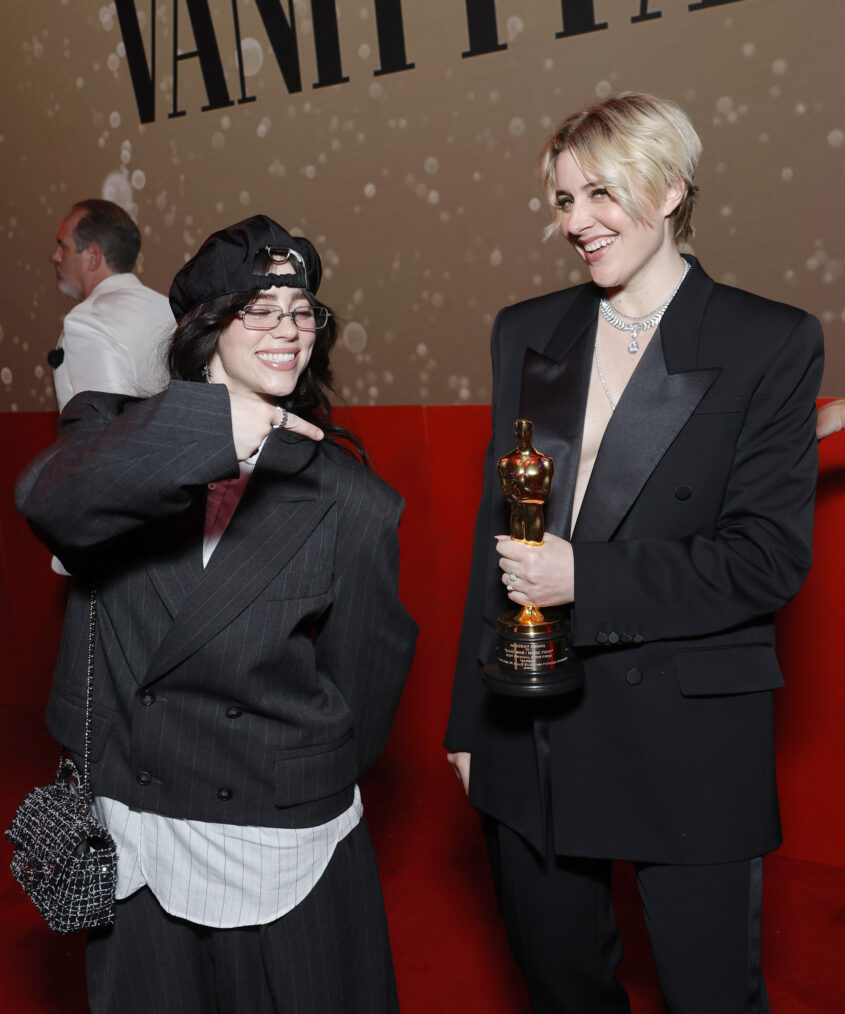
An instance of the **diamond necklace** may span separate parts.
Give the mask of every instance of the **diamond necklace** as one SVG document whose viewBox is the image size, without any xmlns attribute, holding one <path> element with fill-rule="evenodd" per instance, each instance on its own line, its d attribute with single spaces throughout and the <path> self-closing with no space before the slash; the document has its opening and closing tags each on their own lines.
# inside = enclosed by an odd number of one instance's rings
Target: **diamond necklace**
<svg viewBox="0 0 845 1014">
<path fill-rule="evenodd" d="M 609 299 L 603 297 L 600 301 L 600 311 L 605 320 L 613 327 L 621 331 L 631 333 L 631 340 L 626 348 L 632 356 L 641 350 L 637 338 L 639 334 L 658 325 L 685 278 L 690 268 L 689 262 L 685 261 L 685 265 L 683 275 L 670 295 L 658 308 L 650 313 L 634 317 L 623 314 L 615 309 Z"/>
</svg>

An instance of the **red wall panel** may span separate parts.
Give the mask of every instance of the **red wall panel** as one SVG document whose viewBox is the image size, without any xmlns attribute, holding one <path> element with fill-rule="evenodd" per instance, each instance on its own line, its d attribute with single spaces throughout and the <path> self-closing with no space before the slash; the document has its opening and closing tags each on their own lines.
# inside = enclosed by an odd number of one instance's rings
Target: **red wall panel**
<svg viewBox="0 0 845 1014">
<path fill-rule="evenodd" d="M 438 869 L 448 882 L 450 868 L 455 868 L 454 891 L 476 891 L 455 870 L 460 864 L 484 865 L 477 851 L 473 815 L 465 805 L 440 745 L 448 710 L 452 672 L 469 565 L 473 519 L 481 488 L 481 463 L 489 429 L 489 409 L 483 406 L 441 407 L 408 406 L 346 409 L 341 420 L 362 435 L 377 469 L 407 500 L 401 531 L 403 600 L 422 627 L 418 650 L 386 756 L 370 780 L 368 802 L 371 817 L 391 828 L 379 843 L 384 868 Z M 845 798 L 845 772 L 840 727 L 845 708 L 845 685 L 840 625 L 845 614 L 845 548 L 839 534 L 845 514 L 845 433 L 822 442 L 813 567 L 803 590 L 778 617 L 778 646 L 788 685 L 776 695 L 778 768 L 785 832 L 784 855 L 845 867 L 845 813 L 838 802 Z M 12 504 L 13 481 L 23 465 L 54 437 L 56 417 L 49 413 L 0 414 L 5 467 L 0 478 L 0 635 L 4 636 L 2 703 L 42 710 L 61 624 L 65 582 L 50 571 L 48 554 L 28 530 Z M 421 822 L 427 834 L 417 834 Z"/>
</svg>

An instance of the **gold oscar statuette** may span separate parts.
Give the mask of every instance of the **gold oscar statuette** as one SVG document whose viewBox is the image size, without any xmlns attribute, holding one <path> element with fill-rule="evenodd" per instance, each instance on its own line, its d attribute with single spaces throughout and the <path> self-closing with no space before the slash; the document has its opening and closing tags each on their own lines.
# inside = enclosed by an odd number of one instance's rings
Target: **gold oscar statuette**
<svg viewBox="0 0 845 1014">
<path fill-rule="evenodd" d="M 583 668 L 573 651 L 566 633 L 566 610 L 554 606 L 541 609 L 536 605 L 526 605 L 500 613 L 497 624 L 496 661 L 483 667 L 483 680 L 488 689 L 513 696 L 550 696 L 571 691 L 583 685 Z M 514 426 L 517 446 L 498 461 L 497 468 L 503 494 L 510 510 L 510 537 L 529 546 L 541 546 L 544 538 L 543 506 L 550 495 L 554 468 L 553 460 L 533 447 L 533 423 L 526 419 L 517 419 Z"/>
</svg>

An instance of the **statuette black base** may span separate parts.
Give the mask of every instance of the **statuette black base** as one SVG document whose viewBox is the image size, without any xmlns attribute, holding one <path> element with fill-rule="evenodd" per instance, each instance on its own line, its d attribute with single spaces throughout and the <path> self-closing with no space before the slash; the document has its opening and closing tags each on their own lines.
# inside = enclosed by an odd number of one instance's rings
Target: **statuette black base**
<svg viewBox="0 0 845 1014">
<path fill-rule="evenodd" d="M 498 617 L 496 661 L 483 667 L 483 682 L 490 691 L 511 696 L 540 697 L 569 693 L 581 687 L 584 681 L 583 664 L 575 655 L 567 638 L 563 618 L 559 609 L 551 608 L 544 610 L 541 622 L 523 623 L 518 621 L 521 610 L 509 610 Z"/>
</svg>

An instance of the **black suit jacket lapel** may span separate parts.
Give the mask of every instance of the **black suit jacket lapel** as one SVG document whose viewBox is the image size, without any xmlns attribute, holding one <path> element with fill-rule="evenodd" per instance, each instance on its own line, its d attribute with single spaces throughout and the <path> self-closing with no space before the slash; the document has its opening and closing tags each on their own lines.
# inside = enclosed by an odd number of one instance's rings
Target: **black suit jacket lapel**
<svg viewBox="0 0 845 1014">
<path fill-rule="evenodd" d="M 318 525 L 335 500 L 323 494 L 320 485 L 319 447 L 316 443 L 284 431 L 275 431 L 268 439 L 240 502 L 220 542 L 200 579 L 184 601 L 150 665 L 145 678 L 147 684 L 168 672 L 218 633 L 246 608 L 295 554 Z"/>
<path fill-rule="evenodd" d="M 593 286 L 586 286 L 557 326 L 551 338 L 541 352 L 529 347 L 524 357 L 519 415 L 534 423 L 534 447 L 553 459 L 555 467 L 550 497 L 544 512 L 546 531 L 568 538 L 571 522 L 572 500 L 579 461 L 598 309 L 598 292 Z"/>
<path fill-rule="evenodd" d="M 190 507 L 180 517 L 169 520 L 165 530 L 155 532 L 146 550 L 145 564 L 147 574 L 170 615 L 175 616 L 203 574 L 202 563 L 202 547 L 206 500 L 205 490 L 199 490 Z"/>
<path fill-rule="evenodd" d="M 670 307 L 624 392 L 605 432 L 579 514 L 573 538 L 585 541 L 604 541 L 610 539 L 660 460 L 720 372 L 720 368 L 696 369 L 700 324 L 713 284 L 691 257 L 693 267 Z"/>
</svg>

